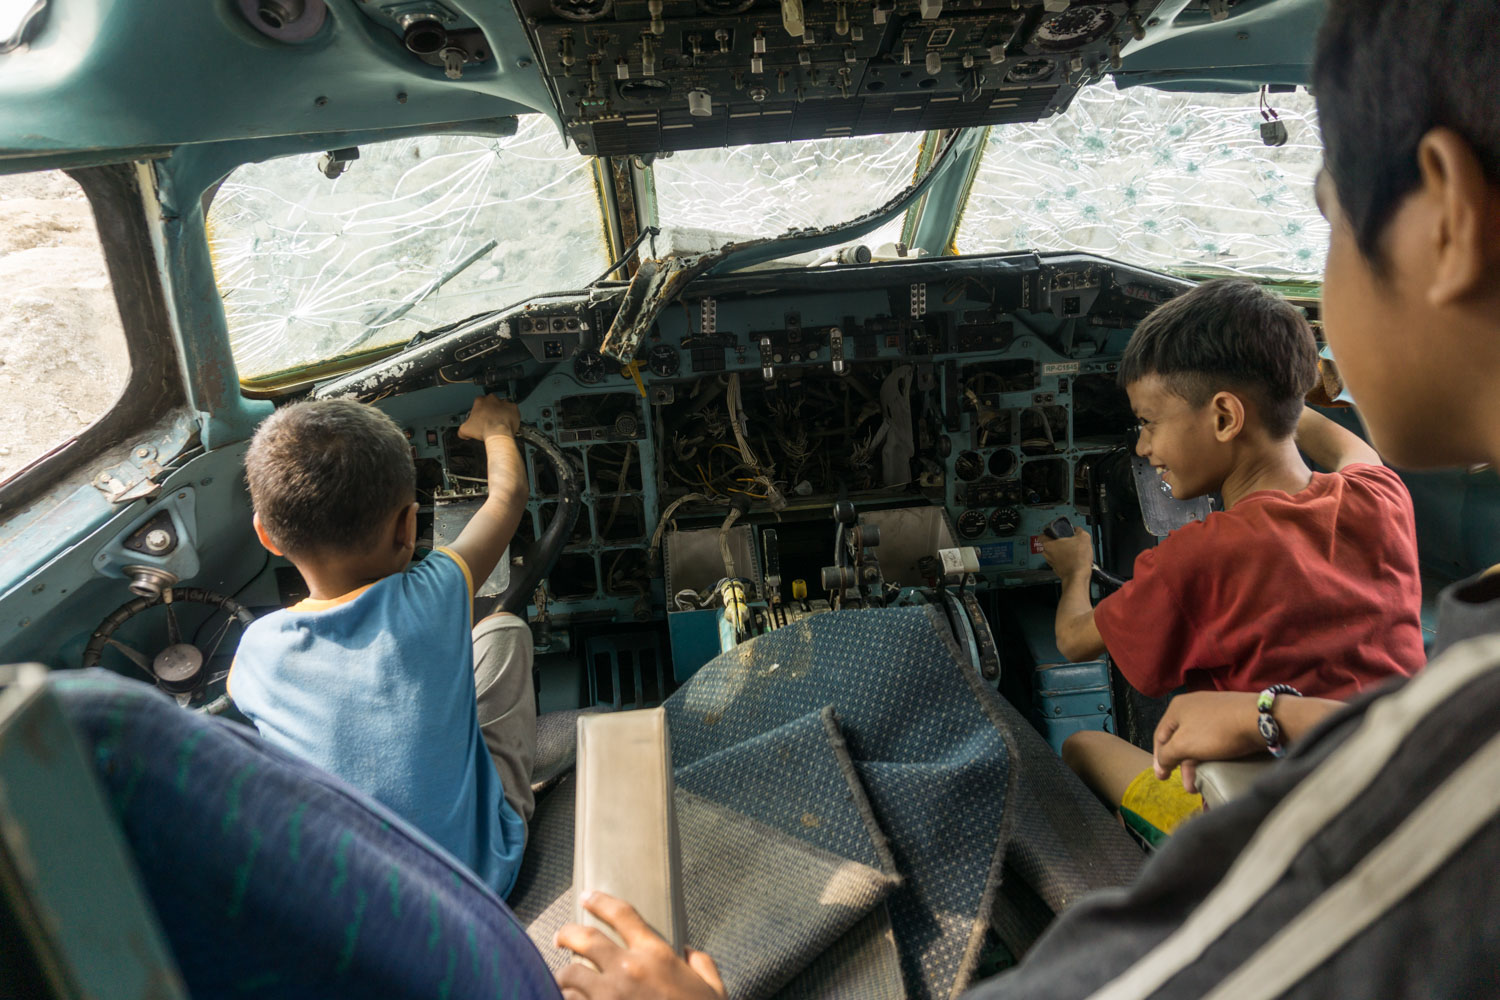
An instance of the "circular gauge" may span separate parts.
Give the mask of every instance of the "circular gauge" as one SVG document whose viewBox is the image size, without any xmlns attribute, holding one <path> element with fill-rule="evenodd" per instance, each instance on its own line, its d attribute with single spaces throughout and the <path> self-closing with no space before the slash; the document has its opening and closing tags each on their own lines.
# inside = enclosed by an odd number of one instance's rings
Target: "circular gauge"
<svg viewBox="0 0 1500 1000">
<path fill-rule="evenodd" d="M 664 344 L 658 344 L 649 350 L 647 360 L 647 366 L 651 373 L 659 377 L 668 378 L 676 376 L 680 369 L 680 359 L 677 351 L 671 346 Z"/>
<path fill-rule="evenodd" d="M 962 481 L 971 482 L 977 479 L 984 473 L 984 463 L 982 459 L 975 451 L 963 451 L 955 460 L 954 469 L 956 476 Z"/>
<path fill-rule="evenodd" d="M 608 14 L 612 7 L 612 0 L 550 0 L 549 5 L 553 12 L 568 20 L 579 22 L 594 21 Z"/>
<path fill-rule="evenodd" d="M 1079 6 L 1060 13 L 1043 21 L 1032 40 L 1046 50 L 1063 51 L 1078 48 L 1105 35 L 1116 23 L 1116 15 L 1106 7 L 1094 6 Z"/>
<path fill-rule="evenodd" d="M 607 366 L 605 360 L 597 351 L 589 350 L 582 350 L 574 357 L 574 370 L 575 376 L 580 382 L 591 385 L 601 382 L 607 376 Z"/>
<path fill-rule="evenodd" d="M 1020 525 L 1021 515 L 1014 507 L 1002 507 L 996 509 L 989 518 L 989 529 L 994 535 L 1005 536 L 1014 534 Z"/>
<path fill-rule="evenodd" d="M 991 475 L 1003 479 L 1013 476 L 1017 468 L 1017 459 L 1011 451 L 1005 450 L 999 450 L 992 454 L 988 461 L 988 469 Z"/>
<path fill-rule="evenodd" d="M 1006 76 L 1007 82 L 1018 83 L 1033 83 L 1047 79 L 1053 74 L 1056 68 L 1056 64 L 1052 59 L 1038 58 L 1018 62 L 1009 69 Z"/>
<path fill-rule="evenodd" d="M 670 96 L 671 86 L 667 81 L 654 77 L 646 77 L 618 82 L 616 88 L 618 95 L 624 100 L 655 104 L 660 104 Z"/>
<path fill-rule="evenodd" d="M 976 509 L 969 509 L 962 513 L 957 522 L 958 533 L 965 539 L 976 539 L 986 532 L 988 525 L 988 520 L 984 511 Z"/>
</svg>

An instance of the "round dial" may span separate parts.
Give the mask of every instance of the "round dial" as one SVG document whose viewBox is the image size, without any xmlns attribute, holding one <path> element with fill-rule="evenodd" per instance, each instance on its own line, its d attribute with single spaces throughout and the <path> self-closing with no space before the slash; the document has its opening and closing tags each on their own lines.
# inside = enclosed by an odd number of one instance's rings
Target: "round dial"
<svg viewBox="0 0 1500 1000">
<path fill-rule="evenodd" d="M 680 369 L 680 360 L 677 350 L 667 344 L 658 344 L 649 350 L 647 360 L 647 365 L 651 373 L 659 377 L 668 378 L 676 376 Z"/>
<path fill-rule="evenodd" d="M 661 104 L 670 97 L 671 87 L 666 81 L 653 77 L 646 77 L 617 82 L 616 86 L 617 92 L 622 99 L 652 104 Z"/>
<path fill-rule="evenodd" d="M 580 22 L 594 21 L 606 15 L 612 7 L 612 0 L 552 0 L 549 4 L 553 12 L 568 20 Z"/>
<path fill-rule="evenodd" d="M 1116 22 L 1116 16 L 1108 7 L 1087 6 L 1071 8 L 1043 21 L 1037 30 L 1033 40 L 1040 47 L 1055 51 L 1076 48 L 1104 36 Z"/>
<path fill-rule="evenodd" d="M 1019 62 L 1015 64 L 1008 70 L 1006 78 L 1008 82 L 1023 83 L 1036 82 L 1050 77 L 1056 69 L 1056 64 L 1052 59 L 1037 58 Z"/>
<path fill-rule="evenodd" d="M 597 384 L 607 376 L 607 366 L 605 360 L 597 351 L 589 350 L 583 350 L 576 355 L 574 361 L 574 373 L 578 380 L 586 384 Z"/>
<path fill-rule="evenodd" d="M 989 526 L 992 533 L 1001 536 L 1007 536 L 1015 533 L 1020 526 L 1021 514 L 1013 507 L 1002 507 L 996 509 L 992 514 L 989 521 Z"/>
<path fill-rule="evenodd" d="M 984 511 L 976 509 L 969 509 L 962 513 L 957 522 L 958 533 L 965 539 L 975 539 L 984 534 L 987 528 L 988 519 Z"/>
</svg>

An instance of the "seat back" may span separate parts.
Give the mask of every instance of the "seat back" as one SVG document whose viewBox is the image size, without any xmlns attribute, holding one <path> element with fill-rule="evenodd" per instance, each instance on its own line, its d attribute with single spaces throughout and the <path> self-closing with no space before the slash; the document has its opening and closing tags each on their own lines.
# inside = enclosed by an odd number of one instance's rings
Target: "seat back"
<svg viewBox="0 0 1500 1000">
<path fill-rule="evenodd" d="M 65 712 L 81 736 L 191 995 L 295 998 L 489 996 L 556 999 L 559 991 L 539 955 L 506 905 L 461 863 L 382 806 L 327 773 L 268 744 L 244 726 L 184 711 L 154 688 L 101 671 L 55 673 L 51 683 Z"/>
<path fill-rule="evenodd" d="M 187 995 L 140 880 L 82 746 L 46 683 L 47 669 L 36 665 L 0 666 L 0 997 L 89 997 L 101 1000 L 177 1000 Z"/>
</svg>

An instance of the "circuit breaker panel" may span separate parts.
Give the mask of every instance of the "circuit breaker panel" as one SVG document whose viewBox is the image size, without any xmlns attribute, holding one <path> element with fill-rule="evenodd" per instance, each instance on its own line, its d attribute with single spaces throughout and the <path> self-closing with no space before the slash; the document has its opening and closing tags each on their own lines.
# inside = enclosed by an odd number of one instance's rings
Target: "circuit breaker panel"
<svg viewBox="0 0 1500 1000">
<path fill-rule="evenodd" d="M 1080 87 L 1118 66 L 1123 44 L 1142 35 L 1158 1 L 1026 0 L 524 0 L 520 4 L 543 73 L 569 134 L 583 154 L 616 155 L 839 136 L 918 131 L 1037 120 L 1066 108 Z"/>
</svg>

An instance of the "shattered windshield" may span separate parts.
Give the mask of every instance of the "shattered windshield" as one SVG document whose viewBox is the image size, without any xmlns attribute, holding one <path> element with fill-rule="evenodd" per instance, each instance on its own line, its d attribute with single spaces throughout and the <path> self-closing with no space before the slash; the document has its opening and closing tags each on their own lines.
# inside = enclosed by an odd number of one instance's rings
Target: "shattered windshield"
<svg viewBox="0 0 1500 1000">
<path fill-rule="evenodd" d="M 555 126 L 542 115 L 523 117 L 516 135 L 506 138 L 447 135 L 395 140 L 363 146 L 344 174 L 331 181 L 320 168 L 321 154 L 294 156 L 238 167 L 218 190 L 207 219 L 213 260 L 240 378 L 254 379 L 409 340 L 414 335 L 546 291 L 580 287 L 599 275 L 609 262 L 590 161 L 565 148 Z"/>
<path fill-rule="evenodd" d="M 837 138 L 681 152 L 656 162 L 653 171 L 659 222 L 668 248 L 684 252 L 710 251 L 727 243 L 779 235 L 796 229 L 817 229 L 852 220 L 886 203 L 913 182 L 923 136 L 919 133 Z M 897 240 L 901 227 L 900 215 L 861 241 L 871 245 Z"/>
<path fill-rule="evenodd" d="M 1142 87 L 1122 90 L 1105 83 L 1083 89 L 1065 114 L 1041 122 L 993 127 L 956 239 L 960 253 L 1031 249 L 1086 251 L 1145 266 L 1197 273 L 1221 272 L 1283 279 L 1318 280 L 1322 270 L 1330 233 L 1313 200 L 1313 183 L 1322 161 L 1313 98 L 1305 93 L 1270 95 L 1269 102 L 1288 132 L 1286 145 L 1271 148 L 1262 141 L 1259 95 L 1175 94 Z"/>
</svg>

